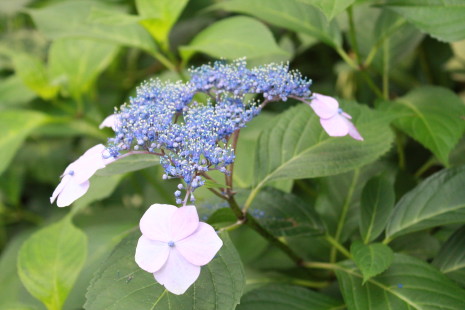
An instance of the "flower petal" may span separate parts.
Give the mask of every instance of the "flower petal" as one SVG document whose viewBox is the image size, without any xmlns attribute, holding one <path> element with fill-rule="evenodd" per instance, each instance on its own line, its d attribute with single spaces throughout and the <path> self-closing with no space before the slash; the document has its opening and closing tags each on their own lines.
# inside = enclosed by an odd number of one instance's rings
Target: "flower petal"
<svg viewBox="0 0 465 310">
<path fill-rule="evenodd" d="M 174 248 L 170 252 L 169 257 L 165 265 L 158 271 L 153 273 L 156 281 L 162 285 L 164 285 L 167 290 L 174 294 L 179 295 L 184 293 L 197 279 L 200 273 L 201 268 L 190 263 Z"/>
<path fill-rule="evenodd" d="M 109 127 L 113 129 L 113 131 L 116 131 L 118 126 L 119 126 L 119 120 L 117 114 L 112 114 L 108 116 L 107 116 L 99 126 L 99 129 L 101 129 L 105 127 Z"/>
<path fill-rule="evenodd" d="M 199 223 L 199 219 L 196 207 L 192 205 L 188 206 L 184 206 L 177 209 L 173 216 L 171 220 L 171 233 L 172 241 L 176 242 L 185 238 L 193 233 L 198 227 Z"/>
<path fill-rule="evenodd" d="M 78 159 L 67 167 L 64 174 L 68 174 L 72 169 L 74 178 L 75 178 L 77 183 L 82 183 L 88 180 L 97 170 L 105 167 L 105 163 L 101 153 L 105 150 L 105 145 L 99 144 L 88 150 Z"/>
<path fill-rule="evenodd" d="M 338 113 L 339 105 L 338 101 L 332 97 L 314 93 L 314 98 L 311 102 L 310 105 L 311 107 L 314 111 L 320 118 L 327 119 L 331 118 L 337 114 Z"/>
<path fill-rule="evenodd" d="M 89 188 L 90 183 L 87 181 L 83 183 L 79 184 L 76 181 L 74 177 L 70 176 L 69 180 L 58 195 L 57 204 L 58 207 L 64 207 L 68 206 L 85 194 Z"/>
<path fill-rule="evenodd" d="M 352 138 L 353 138 L 357 140 L 361 141 L 365 140 L 363 138 L 358 131 L 354 125 L 349 121 L 348 120 L 349 134 Z"/>
<path fill-rule="evenodd" d="M 145 212 L 140 221 L 140 229 L 143 235 L 152 240 L 154 240 L 166 242 L 173 241 L 170 233 L 171 231 L 171 220 L 176 210 L 179 210 L 176 206 L 164 204 L 154 204 Z"/>
<path fill-rule="evenodd" d="M 135 255 L 135 260 L 139 267 L 148 272 L 152 273 L 160 270 L 167 260 L 170 252 L 170 248 L 167 243 L 162 242 L 149 239 L 143 235 L 139 238 Z"/>
<path fill-rule="evenodd" d="M 218 236 L 213 227 L 201 221 L 196 231 L 186 238 L 180 241 L 176 242 L 175 246 L 180 253 L 191 263 L 195 265 L 202 266 L 210 262 L 219 250 L 223 244 L 222 240 Z"/>
<path fill-rule="evenodd" d="M 58 195 L 59 195 L 70 180 L 73 177 L 70 175 L 65 175 L 63 177 L 50 198 L 50 203 L 53 204 Z"/>
<path fill-rule="evenodd" d="M 349 132 L 349 124 L 348 126 L 349 121 L 339 114 L 338 114 L 333 117 L 329 119 L 320 119 L 320 122 L 325 131 L 327 132 L 329 136 L 344 136 L 348 134 Z"/>
</svg>

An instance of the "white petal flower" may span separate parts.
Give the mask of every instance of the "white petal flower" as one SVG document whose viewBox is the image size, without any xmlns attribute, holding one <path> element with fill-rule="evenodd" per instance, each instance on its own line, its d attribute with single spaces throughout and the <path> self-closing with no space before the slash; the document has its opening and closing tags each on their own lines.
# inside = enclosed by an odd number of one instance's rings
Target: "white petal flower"
<svg viewBox="0 0 465 310">
<path fill-rule="evenodd" d="M 183 294 L 197 279 L 200 273 L 200 266 L 206 265 L 212 260 L 223 244 L 214 229 L 209 225 L 200 221 L 195 206 L 185 206 L 178 208 L 172 205 L 160 204 L 153 204 L 141 218 L 140 227 L 142 234 L 137 245 L 135 257 L 136 263 L 143 269 L 154 274 L 155 279 L 169 291 L 175 294 Z"/>
<path fill-rule="evenodd" d="M 353 138 L 357 140 L 363 140 L 363 138 L 349 119 L 353 118 L 348 114 L 344 112 L 339 108 L 339 104 L 337 100 L 331 97 L 315 93 L 314 98 L 310 104 L 311 107 L 314 111 L 320 118 L 320 122 L 324 130 L 331 136 L 344 136 L 348 134 Z"/>
<path fill-rule="evenodd" d="M 120 123 L 117 114 L 111 114 L 105 118 L 99 126 L 99 129 L 101 129 L 105 127 L 109 127 L 111 128 L 116 132 L 119 125 Z"/>
<path fill-rule="evenodd" d="M 62 179 L 50 198 L 50 202 L 53 203 L 56 199 L 58 207 L 63 207 L 68 206 L 86 193 L 89 187 L 89 178 L 98 170 L 105 167 L 110 162 L 114 161 L 114 158 L 106 159 L 102 158 L 102 153 L 105 149 L 105 145 L 99 144 L 89 149 L 79 158 L 68 166 L 62 176 Z"/>
</svg>

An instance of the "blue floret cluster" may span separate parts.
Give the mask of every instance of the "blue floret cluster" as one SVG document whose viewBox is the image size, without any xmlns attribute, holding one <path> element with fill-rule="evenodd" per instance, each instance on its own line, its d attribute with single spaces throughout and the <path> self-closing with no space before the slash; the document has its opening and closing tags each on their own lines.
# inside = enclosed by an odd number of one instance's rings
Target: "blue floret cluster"
<svg viewBox="0 0 465 310">
<path fill-rule="evenodd" d="M 220 61 L 190 70 L 191 78 L 190 82 L 163 82 L 159 80 L 152 80 L 143 84 L 138 88 L 136 97 L 130 99 L 130 103 L 121 106 L 117 114 L 117 124 L 115 128 L 115 137 L 109 140 L 107 151 L 115 158 L 128 151 L 143 151 L 160 155 L 160 160 L 165 172 L 165 178 L 181 178 L 191 192 L 205 183 L 204 175 L 211 170 L 218 170 L 225 174 L 229 174 L 228 166 L 234 162 L 235 155 L 231 140 L 233 133 L 242 128 L 259 113 L 265 104 L 272 101 L 285 101 L 290 97 L 307 99 L 311 97 L 310 87 L 311 81 L 302 77 L 299 72 L 289 70 L 288 65 L 274 64 L 248 69 L 245 60 L 241 59 L 230 63 Z M 179 190 L 175 196 L 179 204 L 181 202 Z M 247 99 L 251 94 L 256 95 L 254 100 Z"/>
</svg>

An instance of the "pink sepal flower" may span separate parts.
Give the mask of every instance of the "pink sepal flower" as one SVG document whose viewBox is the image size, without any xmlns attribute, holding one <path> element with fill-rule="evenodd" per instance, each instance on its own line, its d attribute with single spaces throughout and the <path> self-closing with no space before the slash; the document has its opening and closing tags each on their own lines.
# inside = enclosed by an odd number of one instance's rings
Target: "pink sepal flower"
<svg viewBox="0 0 465 310">
<path fill-rule="evenodd" d="M 154 274 L 155 280 L 172 293 L 179 295 L 184 293 L 198 278 L 202 266 L 208 264 L 214 257 L 221 247 L 223 243 L 211 225 L 199 221 L 198 215 L 195 206 L 185 206 L 178 208 L 172 205 L 160 204 L 153 204 L 146 212 L 140 220 L 140 229 L 142 233 L 137 245 L 135 256 L 135 260 L 139 267 L 146 271 Z"/>
<path fill-rule="evenodd" d="M 109 127 L 113 129 L 113 131 L 117 131 L 117 129 L 119 125 L 119 120 L 117 114 L 111 114 L 105 118 L 99 126 L 99 129 L 101 129 L 105 127 Z"/>
<path fill-rule="evenodd" d="M 56 199 L 57 201 L 57 207 L 64 207 L 68 206 L 86 193 L 89 187 L 89 178 L 98 170 L 105 167 L 108 164 L 114 160 L 114 158 L 103 159 L 102 153 L 105 149 L 105 145 L 99 144 L 88 150 L 80 157 L 66 168 L 62 176 L 61 182 L 58 185 L 50 198 L 50 202 L 53 204 Z"/>
<path fill-rule="evenodd" d="M 357 140 L 363 141 L 363 138 L 355 127 L 350 120 L 352 117 L 348 114 L 344 112 L 339 108 L 339 104 L 337 100 L 331 97 L 315 93 L 314 98 L 309 105 L 320 118 L 320 122 L 324 130 L 331 136 L 344 136 L 348 134 L 353 138 Z"/>
</svg>

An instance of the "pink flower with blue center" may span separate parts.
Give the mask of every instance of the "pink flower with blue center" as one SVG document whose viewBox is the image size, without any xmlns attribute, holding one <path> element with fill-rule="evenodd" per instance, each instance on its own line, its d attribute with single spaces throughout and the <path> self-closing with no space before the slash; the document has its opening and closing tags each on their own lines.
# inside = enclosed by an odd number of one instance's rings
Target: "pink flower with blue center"
<svg viewBox="0 0 465 310">
<path fill-rule="evenodd" d="M 200 274 L 201 268 L 212 260 L 223 244 L 213 227 L 205 223 L 200 222 L 196 208 L 191 205 L 178 208 L 172 205 L 162 204 L 153 204 L 146 212 L 140 220 L 140 229 L 142 233 L 137 245 L 135 256 L 135 260 L 139 267 L 148 272 L 153 273 L 155 280 L 172 293 L 178 295 L 182 294 L 196 281 Z"/>
</svg>

